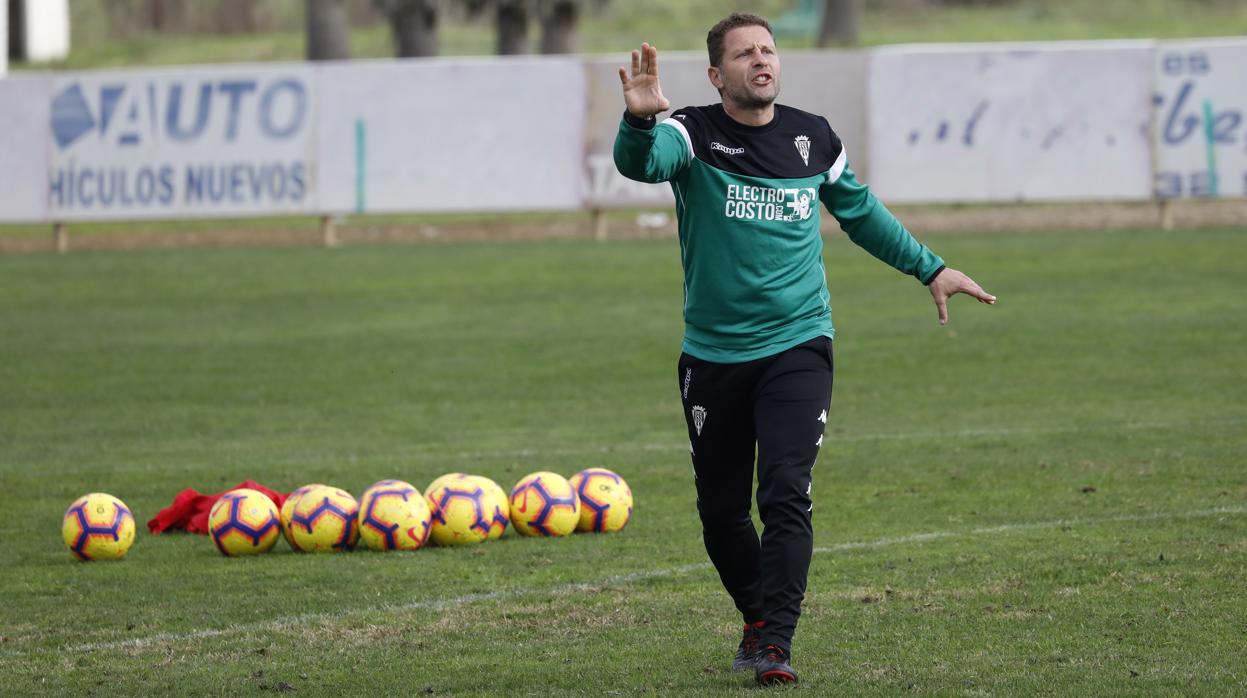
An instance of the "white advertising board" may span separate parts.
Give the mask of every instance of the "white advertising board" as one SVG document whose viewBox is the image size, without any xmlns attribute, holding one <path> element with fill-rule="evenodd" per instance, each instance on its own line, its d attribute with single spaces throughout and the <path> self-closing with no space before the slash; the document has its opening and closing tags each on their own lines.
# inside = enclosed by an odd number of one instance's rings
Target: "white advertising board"
<svg viewBox="0 0 1247 698">
<path fill-rule="evenodd" d="M 10 76 L 0 80 L 0 222 L 35 222 L 47 219 L 48 148 L 50 141 L 49 128 L 49 80 L 43 77 Z"/>
<path fill-rule="evenodd" d="M 585 106 L 585 80 L 581 60 L 569 58 L 521 58 L 517 59 L 419 60 L 338 63 L 319 67 L 318 147 L 322 168 L 319 174 L 319 205 L 326 212 L 578 210 Z"/>
<path fill-rule="evenodd" d="M 1247 41 L 1239 39 L 1161 42 L 1156 57 L 1157 92 L 1154 101 L 1156 164 L 1155 195 L 1159 198 L 1247 196 Z"/>
<path fill-rule="evenodd" d="M 886 48 L 872 52 L 869 70 L 870 144 L 873 188 L 887 201 L 910 202 L 1097 200 L 1148 199 L 1151 195 L 1150 115 L 1153 90 L 1153 43 L 1130 41 Z"/>
<path fill-rule="evenodd" d="M 865 53 L 857 51 L 785 51 L 781 49 L 781 103 L 825 116 L 845 144 L 853 167 L 862 171 L 866 163 Z M 624 108 L 618 68 L 627 65 L 630 56 L 622 54 L 616 58 L 594 58 L 584 60 L 589 79 L 589 108 L 586 131 L 583 198 L 587 208 L 672 205 L 674 201 L 669 185 L 637 183 L 624 177 L 614 168 L 613 146 Z M 660 80 L 664 94 L 672 104 L 672 109 L 718 103 L 721 99 L 707 77 L 708 58 L 704 51 L 691 52 L 665 52 L 660 54 Z M 668 112 L 657 116 L 661 120 L 668 116 Z"/>
<path fill-rule="evenodd" d="M 48 214 L 55 220 L 119 219 L 312 212 L 315 206 L 314 117 L 315 93 L 312 69 L 303 63 L 271 66 L 216 66 L 145 71 L 60 74 L 51 79 L 51 166 L 47 181 Z"/>
</svg>

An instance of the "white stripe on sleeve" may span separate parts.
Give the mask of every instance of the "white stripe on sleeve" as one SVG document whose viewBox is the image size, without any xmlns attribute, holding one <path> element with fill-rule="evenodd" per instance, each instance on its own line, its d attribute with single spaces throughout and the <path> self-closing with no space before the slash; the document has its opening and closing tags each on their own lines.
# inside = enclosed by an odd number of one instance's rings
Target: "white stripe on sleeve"
<svg viewBox="0 0 1247 698">
<path fill-rule="evenodd" d="M 842 144 L 840 153 L 832 166 L 827 173 L 827 184 L 834 184 L 840 178 L 847 166 L 847 161 L 846 150 Z"/>
<path fill-rule="evenodd" d="M 671 126 L 680 132 L 688 147 L 690 158 L 696 158 L 690 136 L 685 127 L 678 119 L 672 118 L 667 118 L 658 125 L 667 125 Z"/>
</svg>

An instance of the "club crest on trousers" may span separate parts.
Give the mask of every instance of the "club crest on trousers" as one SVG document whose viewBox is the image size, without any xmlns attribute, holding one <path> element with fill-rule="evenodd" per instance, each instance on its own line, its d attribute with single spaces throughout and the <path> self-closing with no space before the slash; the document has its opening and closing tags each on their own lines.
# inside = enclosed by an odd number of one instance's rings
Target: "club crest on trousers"
<svg viewBox="0 0 1247 698">
<path fill-rule="evenodd" d="M 697 434 L 699 437 L 706 419 L 707 413 L 706 409 L 700 405 L 696 405 L 691 408 L 691 413 Z"/>
</svg>

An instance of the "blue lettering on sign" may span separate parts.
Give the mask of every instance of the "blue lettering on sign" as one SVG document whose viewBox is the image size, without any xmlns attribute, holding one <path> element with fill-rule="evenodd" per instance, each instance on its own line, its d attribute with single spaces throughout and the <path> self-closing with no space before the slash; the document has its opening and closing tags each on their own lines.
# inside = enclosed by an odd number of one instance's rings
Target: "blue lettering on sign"
<svg viewBox="0 0 1247 698">
<path fill-rule="evenodd" d="M 306 167 L 303 162 L 298 161 L 291 163 L 239 163 L 223 165 L 203 165 L 187 167 L 185 175 L 185 203 L 192 205 L 209 203 L 214 204 L 245 204 L 254 202 L 295 203 L 302 201 L 306 193 L 305 176 Z"/>
<path fill-rule="evenodd" d="M 1155 94 L 1153 98 L 1153 106 L 1160 111 L 1157 122 L 1161 125 L 1161 136 L 1163 144 L 1171 146 L 1180 145 L 1194 136 L 1203 136 L 1205 124 L 1202 102 L 1193 96 L 1197 83 L 1196 79 L 1189 78 L 1179 82 L 1173 95 Z M 1247 132 L 1243 132 L 1244 116 L 1242 111 L 1230 108 L 1212 112 L 1210 133 L 1213 145 L 1234 145 L 1241 139 L 1247 145 Z M 1207 54 L 1203 52 L 1165 54 L 1161 60 L 1162 72 L 1171 77 L 1210 75 L 1213 67 Z"/>
<path fill-rule="evenodd" d="M 287 79 L 275 83 L 266 90 L 260 101 L 260 124 L 263 131 L 270 137 L 276 139 L 286 139 L 293 135 L 299 128 L 303 122 L 307 107 L 306 92 L 303 88 L 302 84 L 292 79 Z M 283 93 L 287 93 L 294 101 L 294 108 L 289 118 L 289 123 L 282 126 L 275 123 L 274 110 L 274 103 Z"/>
<path fill-rule="evenodd" d="M 80 82 L 72 84 L 52 99 L 51 126 L 57 147 L 64 151 L 90 132 L 97 131 L 101 140 L 112 140 L 119 146 L 140 146 L 145 137 L 158 136 L 176 143 L 193 142 L 203 137 L 211 125 L 222 124 L 221 133 L 226 142 L 234 142 L 247 125 L 242 122 L 243 107 L 251 100 L 256 104 L 254 128 L 268 140 L 286 140 L 301 132 L 308 122 L 308 90 L 304 82 L 295 78 L 282 78 L 262 86 L 255 80 L 197 81 L 177 81 L 167 85 L 162 101 L 160 93 L 162 87 L 152 81 L 142 90 L 123 83 L 103 85 L 99 87 L 97 112 L 93 112 Z"/>
<path fill-rule="evenodd" d="M 1188 54 L 1178 53 L 1167 53 L 1162 58 L 1162 69 L 1165 75 L 1178 76 L 1185 74 L 1200 75 L 1208 74 L 1211 70 L 1211 63 L 1206 53 L 1199 51 Z"/>
<path fill-rule="evenodd" d="M 193 112 L 195 116 L 194 125 L 189 129 L 184 128 L 178 123 L 182 105 L 183 84 L 176 84 L 170 87 L 168 98 L 168 105 L 166 111 L 166 132 L 173 140 L 184 142 L 199 138 L 208 122 L 213 90 L 213 86 L 207 82 L 199 87 L 197 109 Z"/>
<path fill-rule="evenodd" d="M 217 89 L 228 96 L 229 102 L 228 112 L 229 116 L 226 128 L 226 140 L 231 142 L 235 140 L 238 130 L 239 112 L 244 94 L 256 91 L 256 81 L 231 81 L 220 83 Z"/>
<path fill-rule="evenodd" d="M 174 200 L 174 168 L 169 165 L 157 167 L 143 166 L 132 172 L 123 167 L 95 168 L 77 168 L 72 165 L 52 174 L 50 185 L 50 201 L 56 209 L 63 210 L 137 206 L 148 207 L 170 205 Z"/>
<path fill-rule="evenodd" d="M 1180 85 L 1175 96 L 1169 98 L 1161 94 L 1154 95 L 1153 105 L 1164 110 L 1159 121 L 1162 125 L 1162 139 L 1166 145 L 1180 145 L 1196 134 L 1201 134 L 1204 119 L 1201 115 L 1200 106 L 1190 98 L 1195 86 L 1195 81 L 1187 80 Z M 1214 113 L 1212 121 L 1212 137 L 1214 143 L 1231 145 L 1237 143 L 1244 118 L 1242 112 L 1234 109 L 1226 109 Z"/>
<path fill-rule="evenodd" d="M 181 204 L 190 206 L 298 204 L 305 200 L 307 164 L 301 161 L 288 162 L 274 162 L 188 165 L 180 178 L 174 165 L 128 167 L 76 167 L 73 163 L 52 173 L 49 184 L 50 201 L 54 209 L 62 211 L 119 208 L 158 208 Z M 179 193 L 178 184 L 185 185 Z"/>
<path fill-rule="evenodd" d="M 982 100 L 963 121 L 956 124 L 962 127 L 960 141 L 966 147 L 974 147 L 975 143 L 974 137 L 977 125 L 988 108 L 990 103 L 988 100 Z M 953 124 L 947 119 L 943 119 L 937 124 L 933 140 L 938 143 L 943 143 L 947 141 Z M 912 129 L 907 136 L 907 145 L 914 146 L 921 140 L 922 134 L 920 129 Z"/>
<path fill-rule="evenodd" d="M 1171 171 L 1157 173 L 1154 183 L 1154 195 L 1160 199 L 1179 198 L 1184 196 L 1197 197 L 1209 197 L 1218 195 L 1218 191 L 1214 187 L 1214 179 L 1207 170 L 1196 170 L 1187 173 Z M 1242 181 L 1242 195 L 1247 196 L 1247 172 L 1243 172 Z"/>
<path fill-rule="evenodd" d="M 163 143 L 173 147 L 183 144 L 227 145 L 243 139 L 282 142 L 306 133 L 310 122 L 308 85 L 298 78 L 287 77 L 278 79 L 189 80 L 108 83 L 99 86 L 93 95 L 82 83 L 73 83 L 52 98 L 51 128 L 57 150 L 64 151 L 85 140 L 122 149 Z M 72 159 L 49 175 L 48 201 L 56 211 L 189 207 L 256 207 L 299 204 L 308 197 L 308 165 L 302 161 L 257 160 L 253 153 L 242 153 L 232 158 L 225 154 L 223 162 L 82 165 Z"/>
<path fill-rule="evenodd" d="M 53 99 L 51 107 L 52 130 L 58 146 L 63 149 L 96 127 L 96 123 L 88 107 L 80 85 L 74 84 Z"/>
</svg>

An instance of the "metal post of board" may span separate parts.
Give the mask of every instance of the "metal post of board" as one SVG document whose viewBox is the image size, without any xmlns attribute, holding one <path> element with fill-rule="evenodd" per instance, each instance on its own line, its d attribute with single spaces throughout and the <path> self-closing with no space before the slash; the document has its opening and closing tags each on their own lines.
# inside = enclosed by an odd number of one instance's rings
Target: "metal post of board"
<svg viewBox="0 0 1247 698">
<path fill-rule="evenodd" d="M 1168 198 L 1160 199 L 1159 206 L 1159 210 L 1160 224 L 1163 230 L 1170 231 L 1174 229 L 1174 214 L 1173 210 L 1172 199 Z"/>
<path fill-rule="evenodd" d="M 55 222 L 53 229 L 53 239 L 56 252 L 62 254 L 67 253 L 69 249 L 69 241 L 66 223 L 60 222 Z"/>
<path fill-rule="evenodd" d="M 594 235 L 595 240 L 599 242 L 605 242 L 608 238 L 608 221 L 604 210 L 595 208 L 592 212 L 592 216 Z"/>
<path fill-rule="evenodd" d="M 337 247 L 339 243 L 336 232 L 336 227 L 333 218 L 327 215 L 321 217 L 320 224 L 322 237 L 324 246 L 329 248 L 333 248 Z"/>
</svg>

